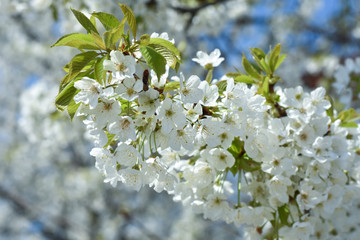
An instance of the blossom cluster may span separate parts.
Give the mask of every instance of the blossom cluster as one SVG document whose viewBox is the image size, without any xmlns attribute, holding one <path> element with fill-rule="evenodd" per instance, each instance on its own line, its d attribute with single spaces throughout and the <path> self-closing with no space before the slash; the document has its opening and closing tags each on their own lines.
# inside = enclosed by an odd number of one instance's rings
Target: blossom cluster
<svg viewBox="0 0 360 240">
<path fill-rule="evenodd" d="M 313 238 L 322 239 L 343 235 L 356 236 L 359 232 L 360 220 L 355 209 L 360 195 L 359 155 L 357 149 L 360 139 L 360 129 L 342 127 L 341 120 L 328 113 L 332 110 L 324 88 L 318 88 L 309 93 L 303 91 L 302 87 L 283 89 L 277 86 L 273 90 L 278 99 L 272 103 L 261 91 L 258 85 L 235 81 L 234 77 L 224 76 L 218 84 L 203 80 L 197 75 L 186 77 L 181 73 L 177 76 L 170 76 L 169 71 L 162 75 L 160 81 L 152 69 L 149 76 L 138 67 L 141 53 L 136 51 L 136 58 L 114 49 L 110 54 L 111 58 L 104 61 L 103 68 L 108 71 L 107 81 L 103 84 L 86 76 L 73 84 L 79 91 L 74 98 L 75 103 L 82 103 L 76 115 L 82 117 L 95 146 L 90 153 L 96 160 L 96 167 L 114 188 L 119 181 L 137 190 L 148 184 L 158 192 L 165 191 L 172 195 L 175 201 L 179 201 L 212 220 L 222 219 L 238 226 L 245 224 L 248 237 L 252 239 L 262 238 L 267 234 L 284 238 L 305 239 Z M 221 62 L 219 50 L 209 55 L 203 53 L 197 54 L 199 58 L 194 60 L 208 69 L 218 66 Z"/>
</svg>

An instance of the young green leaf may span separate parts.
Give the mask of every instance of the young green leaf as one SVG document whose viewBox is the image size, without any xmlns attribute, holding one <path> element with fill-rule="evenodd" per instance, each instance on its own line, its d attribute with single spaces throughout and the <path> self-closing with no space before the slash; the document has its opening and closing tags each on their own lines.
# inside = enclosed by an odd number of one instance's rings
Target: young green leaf
<svg viewBox="0 0 360 240">
<path fill-rule="evenodd" d="M 143 34 L 140 38 L 139 40 L 140 44 L 140 45 L 144 46 L 148 45 L 150 40 L 150 36 L 147 34 Z"/>
<path fill-rule="evenodd" d="M 177 59 L 177 60 L 181 62 L 181 56 L 179 51 L 173 43 L 167 40 L 160 38 L 150 38 L 149 43 L 149 45 L 160 45 L 170 50 L 170 51 Z"/>
<path fill-rule="evenodd" d="M 78 21 L 87 31 L 89 33 L 93 32 L 98 33 L 97 29 L 96 28 L 90 20 L 82 13 L 81 12 L 74 9 L 71 9 L 71 10 Z"/>
<path fill-rule="evenodd" d="M 269 59 L 269 65 L 272 72 L 276 71 L 275 70 L 280 53 L 281 49 L 281 45 L 279 44 L 277 44 L 271 52 Z"/>
<path fill-rule="evenodd" d="M 256 171 L 260 169 L 261 169 L 261 163 L 257 162 L 252 159 L 245 153 L 241 158 L 239 162 L 239 167 L 245 171 L 250 172 Z"/>
<path fill-rule="evenodd" d="M 260 75 L 258 72 L 250 63 L 243 54 L 242 63 L 242 64 L 246 72 L 251 76 L 257 79 L 261 76 Z"/>
<path fill-rule="evenodd" d="M 92 16 L 95 16 L 102 24 L 107 31 L 108 31 L 120 25 L 120 21 L 114 16 L 110 14 L 102 12 L 96 12 L 92 13 Z"/>
<path fill-rule="evenodd" d="M 279 67 L 286 57 L 288 55 L 285 54 L 283 54 L 279 56 L 276 63 L 274 70 L 274 71 Z"/>
<path fill-rule="evenodd" d="M 206 79 L 205 79 L 209 84 L 212 80 L 213 76 L 213 70 L 211 70 L 213 69 L 209 70 L 206 76 Z"/>
<path fill-rule="evenodd" d="M 73 79 L 84 69 L 87 64 L 97 56 L 98 56 L 98 53 L 94 51 L 91 51 L 87 52 L 81 53 L 73 57 L 69 64 L 69 72 L 67 75 L 67 77 L 62 80 L 60 84 L 60 90 L 62 89 Z"/>
<path fill-rule="evenodd" d="M 163 91 L 166 92 L 172 91 L 180 88 L 180 82 L 174 81 L 170 81 L 172 82 L 168 82 L 166 83 Z"/>
<path fill-rule="evenodd" d="M 134 14 L 130 7 L 126 6 L 128 5 L 118 3 L 127 21 L 134 38 L 135 40 L 136 38 L 137 28 L 136 23 L 136 19 Z"/>
<path fill-rule="evenodd" d="M 149 67 L 154 70 L 157 75 L 158 79 L 165 73 L 166 69 L 165 67 L 166 63 L 166 59 L 159 53 L 152 48 L 148 46 L 141 46 L 140 49 L 140 51 L 142 55 L 145 59 Z"/>
<path fill-rule="evenodd" d="M 97 60 L 96 64 L 95 62 L 94 71 L 95 78 L 101 85 L 105 86 L 105 81 L 106 71 L 104 71 L 103 67 L 103 63 L 106 58 L 107 58 L 106 56 L 102 58 Z"/>
<path fill-rule="evenodd" d="M 119 25 L 109 31 L 106 31 L 103 35 L 106 47 L 107 47 L 107 49 L 115 50 L 116 48 L 116 44 L 120 39 L 122 35 L 124 32 L 124 21 L 122 21 Z"/>
<path fill-rule="evenodd" d="M 356 112 L 353 108 L 349 108 L 351 109 L 345 110 L 339 113 L 337 119 L 340 119 L 341 121 L 341 122 L 340 126 L 345 127 L 355 127 L 359 126 L 354 122 L 360 119 L 360 114 Z"/>
<path fill-rule="evenodd" d="M 288 219 L 290 212 L 289 213 L 289 208 L 287 204 L 284 204 L 284 205 L 278 208 L 279 218 L 280 218 L 281 224 L 286 225 L 288 225 Z"/>
<path fill-rule="evenodd" d="M 56 97 L 55 102 L 55 104 L 58 110 L 62 111 L 66 109 L 66 108 L 73 99 L 73 98 L 76 94 L 78 90 L 74 86 L 74 82 L 76 81 L 72 81 L 63 89 L 62 89 Z"/>
<path fill-rule="evenodd" d="M 76 104 L 74 100 L 72 99 L 68 105 L 67 108 L 66 108 L 71 120 L 72 121 L 75 115 L 77 110 L 79 107 L 81 103 L 80 102 Z M 76 93 L 75 91 L 75 95 L 76 95 L 79 90 Z"/>
<path fill-rule="evenodd" d="M 111 134 L 107 131 L 106 130 L 107 139 L 108 139 L 107 143 L 103 146 L 105 148 L 110 145 L 111 145 L 115 142 L 115 138 L 116 134 Z"/>
<path fill-rule="evenodd" d="M 221 93 L 225 91 L 227 86 L 227 80 L 223 80 L 218 82 L 217 81 L 216 85 L 218 88 L 219 93 Z"/>
<path fill-rule="evenodd" d="M 93 69 L 87 69 L 89 70 L 80 73 L 66 85 L 61 89 L 59 91 L 58 95 L 56 96 L 55 103 L 57 109 L 62 111 L 66 109 L 66 108 L 70 103 L 73 98 L 77 93 L 79 90 L 74 87 L 74 83 L 84 77 L 89 75 L 92 70 Z"/>
<path fill-rule="evenodd" d="M 250 84 L 256 83 L 255 82 L 252 77 L 245 75 L 241 75 L 234 78 L 235 83 L 236 82 L 240 82 Z"/>
<path fill-rule="evenodd" d="M 92 35 L 79 33 L 74 33 L 66 35 L 65 35 L 59 39 L 56 43 L 55 43 L 50 47 L 61 46 L 67 46 L 74 47 L 81 50 L 81 49 L 96 50 L 100 50 L 99 46 L 95 43 L 95 41 Z"/>
<path fill-rule="evenodd" d="M 100 36 L 100 35 L 94 32 L 92 32 L 91 35 L 93 36 L 95 44 L 101 48 L 102 50 L 106 50 L 106 48 L 105 44 L 103 40 Z"/>
<path fill-rule="evenodd" d="M 262 84 L 262 93 L 266 95 L 269 93 L 269 78 L 267 77 L 266 76 Z"/>
</svg>

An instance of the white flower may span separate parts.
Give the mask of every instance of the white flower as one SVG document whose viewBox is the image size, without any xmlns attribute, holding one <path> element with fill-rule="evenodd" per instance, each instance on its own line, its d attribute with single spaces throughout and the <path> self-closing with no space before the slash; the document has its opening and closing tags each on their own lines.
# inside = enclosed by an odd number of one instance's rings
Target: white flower
<svg viewBox="0 0 360 240">
<path fill-rule="evenodd" d="M 220 193 L 213 193 L 215 194 L 211 194 L 208 196 L 204 206 L 204 218 L 208 218 L 214 221 L 215 221 L 227 215 L 230 211 L 231 210 L 227 201 L 226 200 L 226 196 Z"/>
<path fill-rule="evenodd" d="M 191 59 L 195 62 L 199 63 L 202 67 L 207 67 L 207 65 L 211 67 L 215 67 L 219 66 L 222 61 L 224 61 L 224 58 L 220 57 L 221 53 L 219 49 L 216 49 L 208 55 L 207 53 L 200 51 L 197 52 L 197 58 L 195 58 Z"/>
<path fill-rule="evenodd" d="M 115 121 L 118 116 L 121 112 L 121 105 L 119 101 L 106 99 L 101 99 L 101 102 L 98 103 L 96 107 L 91 113 L 95 115 L 96 117 L 96 124 L 101 127 L 105 127 L 107 122 L 111 122 Z"/>
<path fill-rule="evenodd" d="M 124 56 L 122 52 L 113 50 L 110 54 L 111 60 L 104 60 L 103 64 L 104 68 L 104 70 L 111 71 L 114 77 L 120 80 L 127 78 L 131 78 L 135 72 L 136 68 L 135 65 L 136 63 L 134 57 L 133 57 L 129 55 Z"/>
<path fill-rule="evenodd" d="M 186 120 L 185 115 L 184 115 L 182 106 L 178 103 L 177 102 L 173 102 L 170 98 L 166 98 L 163 102 L 159 109 L 158 116 L 161 121 L 162 124 L 162 128 L 161 128 L 164 133 L 169 133 L 173 128 L 180 129 L 185 126 L 186 122 Z"/>
<path fill-rule="evenodd" d="M 197 103 L 203 96 L 203 91 L 199 88 L 200 82 L 201 82 L 199 77 L 195 75 L 190 76 L 188 80 L 186 81 L 184 86 L 184 80 L 185 80 L 184 76 L 181 72 L 180 75 L 180 91 L 181 99 L 183 103 Z M 173 77 L 172 79 L 176 78 L 177 77 Z"/>
<path fill-rule="evenodd" d="M 119 170 L 120 180 L 128 186 L 136 190 L 137 191 L 139 191 L 143 185 L 143 174 L 139 171 L 134 169 L 128 168 L 124 169 Z"/>
<path fill-rule="evenodd" d="M 305 240 L 310 239 L 310 233 L 311 235 L 314 231 L 312 224 L 309 222 L 296 222 L 291 226 L 293 227 L 289 227 L 285 226 L 281 228 L 279 232 L 279 236 L 283 239 L 302 240 Z"/>
<path fill-rule="evenodd" d="M 287 203 L 289 199 L 289 197 L 287 191 L 287 187 L 291 185 L 292 181 L 288 178 L 280 175 L 281 176 L 275 176 L 268 181 L 267 184 L 268 185 L 270 194 L 275 198 L 282 203 Z"/>
<path fill-rule="evenodd" d="M 324 196 L 319 191 L 315 190 L 313 185 L 311 183 L 307 182 L 303 183 L 300 188 L 300 193 L 297 195 L 296 200 L 301 210 L 311 209 L 324 200 Z"/>
<path fill-rule="evenodd" d="M 109 150 L 101 148 L 94 148 L 90 151 L 90 155 L 95 157 L 96 158 L 96 162 L 95 165 L 98 170 L 103 173 L 106 174 L 106 169 L 115 165 L 116 167 L 116 162 Z"/>
<path fill-rule="evenodd" d="M 296 173 L 296 168 L 293 163 L 293 161 L 289 158 L 284 156 L 286 152 L 285 148 L 280 147 L 277 151 L 273 153 L 271 157 L 267 156 L 263 158 L 261 167 L 263 171 L 273 175 L 278 175 L 283 174 L 287 176 L 290 176 Z"/>
<path fill-rule="evenodd" d="M 175 40 L 174 39 L 170 39 L 167 32 L 164 32 L 160 34 L 155 32 L 153 32 L 150 36 L 150 38 L 161 38 L 171 42 L 171 43 L 175 44 Z"/>
<path fill-rule="evenodd" d="M 85 104 L 89 104 L 90 109 L 91 109 L 95 108 L 98 102 L 98 99 L 102 93 L 102 88 L 100 84 L 96 81 L 87 77 L 85 77 L 80 80 L 74 83 L 74 87 L 81 90 L 78 94 L 74 96 L 74 100 L 76 104 L 77 103 L 81 102 Z"/>
<path fill-rule="evenodd" d="M 133 146 L 120 142 L 117 147 L 116 150 L 115 154 L 115 158 L 120 165 L 122 165 L 130 167 L 134 166 L 137 162 L 138 158 L 140 158 L 140 154 L 139 153 Z"/>
<path fill-rule="evenodd" d="M 198 160 L 193 168 L 189 169 L 187 169 L 183 172 L 184 176 L 184 177 L 189 183 L 191 185 L 194 187 L 204 188 L 213 182 L 215 178 L 215 172 L 211 166 L 208 163 L 201 161 Z"/>
<path fill-rule="evenodd" d="M 342 200 L 344 193 L 344 187 L 339 185 L 335 185 L 328 188 L 326 192 L 326 196 L 325 201 L 322 202 L 322 208 L 324 211 L 324 216 L 327 217 L 331 215 L 337 207 L 339 207 L 342 201 Z"/>
<path fill-rule="evenodd" d="M 221 140 L 220 140 L 219 136 L 223 131 L 223 123 L 214 118 L 210 117 L 203 119 L 200 122 L 201 124 L 198 130 L 196 138 L 199 142 L 204 141 L 208 144 L 209 147 L 215 147 L 221 144 Z"/>
<path fill-rule="evenodd" d="M 308 96 L 308 93 L 304 93 L 303 88 L 300 86 L 299 86 L 295 88 L 289 88 L 282 90 L 281 88 L 277 88 L 277 93 L 280 97 L 280 105 L 284 107 L 302 108 L 302 102 L 304 99 L 304 98 Z"/>
<path fill-rule="evenodd" d="M 196 105 L 191 103 L 187 103 L 189 104 L 184 104 L 186 118 L 190 120 L 191 122 L 195 122 L 203 112 L 202 113 L 202 108 L 201 104 L 197 103 Z"/>
<path fill-rule="evenodd" d="M 124 142 L 130 139 L 134 141 L 136 140 L 135 128 L 134 125 L 133 121 L 130 117 L 126 116 L 121 116 L 114 122 L 110 124 L 109 125 L 108 129 L 110 133 L 116 134 L 120 141 Z"/>
<path fill-rule="evenodd" d="M 295 135 L 296 143 L 300 146 L 306 148 L 306 147 L 310 147 L 310 145 L 312 145 L 316 137 L 316 134 L 314 133 L 314 129 L 308 125 L 307 124 L 299 134 Z"/>
<path fill-rule="evenodd" d="M 211 166 L 220 171 L 224 170 L 228 167 L 232 167 L 235 162 L 235 160 L 233 156 L 226 150 L 219 148 L 214 148 L 210 150 L 205 150 L 201 152 L 201 157 L 209 162 Z"/>
<path fill-rule="evenodd" d="M 149 88 L 148 91 L 139 93 L 138 101 L 140 106 L 139 105 L 138 110 L 141 112 L 146 112 L 143 114 L 147 117 L 154 115 L 155 112 L 160 104 L 158 97 L 159 97 L 159 92 L 153 89 L 154 88 Z"/>
<path fill-rule="evenodd" d="M 324 99 L 326 92 L 325 88 L 321 87 L 318 87 L 318 88 L 312 91 L 309 96 L 304 99 L 304 106 L 306 110 L 307 113 L 311 115 L 311 114 L 315 113 L 313 114 L 319 115 L 324 113 L 326 109 L 330 108 L 331 105 L 329 101 Z"/>
<path fill-rule="evenodd" d="M 208 82 L 206 81 L 202 81 L 199 86 L 200 90 L 201 88 L 203 92 L 204 93 L 202 98 L 199 103 L 200 103 L 205 106 L 215 106 L 217 105 L 216 101 L 219 97 L 218 88 L 215 84 L 210 86 Z"/>
<path fill-rule="evenodd" d="M 172 129 L 170 133 L 169 134 L 169 146 L 174 150 L 179 151 L 181 146 L 190 151 L 194 150 L 194 135 L 195 137 L 194 129 L 189 125 L 188 125 L 183 129 Z"/>
<path fill-rule="evenodd" d="M 127 101 L 132 101 L 138 97 L 138 93 L 143 90 L 143 85 L 142 81 L 138 80 L 137 80 L 133 77 L 126 77 L 117 87 L 115 90 L 117 94 L 118 94 L 124 99 L 129 100 Z"/>
</svg>

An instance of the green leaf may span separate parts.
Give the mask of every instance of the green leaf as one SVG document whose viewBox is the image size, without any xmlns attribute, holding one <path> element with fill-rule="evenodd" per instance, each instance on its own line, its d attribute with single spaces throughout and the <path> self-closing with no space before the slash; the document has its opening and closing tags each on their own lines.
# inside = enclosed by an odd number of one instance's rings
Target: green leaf
<svg viewBox="0 0 360 240">
<path fill-rule="evenodd" d="M 125 22 L 123 21 L 116 27 L 111 30 L 104 33 L 103 35 L 106 47 L 109 49 L 115 50 L 116 48 L 116 44 L 120 39 L 124 32 L 124 24 Z"/>
<path fill-rule="evenodd" d="M 93 32 L 98 33 L 97 29 L 96 28 L 90 20 L 82 13 L 81 12 L 74 9 L 71 9 L 71 10 L 78 21 L 87 31 L 89 33 Z"/>
<path fill-rule="evenodd" d="M 102 24 L 107 31 L 108 31 L 120 25 L 120 21 L 114 16 L 110 14 L 102 12 L 96 12 L 92 13 L 92 16 L 95 16 Z"/>
<path fill-rule="evenodd" d="M 107 139 L 108 139 L 107 143 L 103 146 L 105 148 L 110 145 L 112 145 L 115 141 L 115 139 L 114 139 L 116 135 L 117 134 L 111 134 L 107 131 L 106 130 Z"/>
<path fill-rule="evenodd" d="M 180 52 L 173 43 L 167 40 L 160 38 L 150 38 L 149 44 L 152 45 L 159 45 L 164 47 L 171 51 L 177 59 L 177 60 L 181 62 L 181 57 Z"/>
<path fill-rule="evenodd" d="M 225 91 L 227 86 L 227 80 L 223 80 L 216 83 L 217 88 L 218 86 L 218 91 L 221 93 Z"/>
<path fill-rule="evenodd" d="M 209 84 L 212 80 L 213 76 L 213 70 L 211 70 L 213 69 L 209 70 L 206 76 L 206 79 L 205 79 Z"/>
<path fill-rule="evenodd" d="M 88 76 L 92 69 L 90 69 L 88 70 L 79 74 L 72 80 L 62 89 L 61 88 L 55 99 L 55 104 L 58 110 L 62 111 L 66 109 L 73 99 L 73 98 L 77 93 L 78 91 L 79 90 L 74 87 L 74 83 L 78 80 L 86 76 Z M 70 109 L 71 111 L 73 110 L 71 109 Z"/>
<path fill-rule="evenodd" d="M 239 161 L 235 161 L 234 165 L 230 168 L 229 169 L 230 171 L 233 175 L 235 177 L 237 173 L 238 173 L 240 169 L 239 168 L 239 163 L 240 163 Z"/>
<path fill-rule="evenodd" d="M 257 79 L 261 76 L 260 75 L 258 72 L 250 63 L 243 54 L 242 63 L 242 64 L 246 72 L 251 76 Z"/>
<path fill-rule="evenodd" d="M 175 69 L 176 73 L 177 73 L 180 67 L 180 63 L 178 62 L 177 62 L 174 69 Z"/>
<path fill-rule="evenodd" d="M 105 44 L 103 40 L 100 36 L 100 35 L 94 32 L 91 33 L 94 39 L 95 44 L 101 48 L 102 50 L 106 50 L 106 48 Z"/>
<path fill-rule="evenodd" d="M 74 47 L 79 49 L 83 49 L 98 50 L 100 49 L 95 43 L 93 36 L 91 35 L 79 33 L 74 33 L 63 36 L 57 42 L 52 45 L 51 47 L 60 46 L 67 46 Z"/>
<path fill-rule="evenodd" d="M 279 44 L 277 44 L 271 52 L 269 60 L 269 65 L 272 72 L 276 71 L 275 70 L 280 53 L 281 49 L 281 45 Z"/>
<path fill-rule="evenodd" d="M 174 69 L 177 67 L 177 63 L 180 62 L 181 64 L 181 58 L 179 50 L 175 47 L 175 45 L 168 41 L 160 38 L 151 38 L 147 44 L 148 46 L 153 48 L 165 58 L 167 62 L 167 65 Z M 144 44 L 141 45 L 145 46 Z"/>
<path fill-rule="evenodd" d="M 140 40 L 140 45 L 145 46 L 147 46 L 149 44 L 150 40 L 150 36 L 148 34 L 144 34 L 140 37 L 139 42 Z"/>
<path fill-rule="evenodd" d="M 260 60 L 264 58 L 265 58 L 265 54 L 262 49 L 258 48 L 250 48 L 251 51 L 253 56 L 255 56 Z"/>
<path fill-rule="evenodd" d="M 239 158 L 239 154 L 243 151 L 243 145 L 244 145 L 242 141 L 237 137 L 236 136 L 232 142 L 232 144 L 227 150 L 235 157 L 233 158 L 237 159 Z"/>
<path fill-rule="evenodd" d="M 262 93 L 266 95 L 269 93 L 269 78 L 267 77 L 266 76 L 262 84 Z"/>
<path fill-rule="evenodd" d="M 164 47 L 159 45 L 155 45 L 151 44 L 152 45 L 147 45 L 152 48 L 161 55 L 161 56 L 165 58 L 166 62 L 167 65 L 174 69 L 176 67 L 177 61 L 176 57 L 173 55 L 171 51 Z"/>
<path fill-rule="evenodd" d="M 95 62 L 94 71 L 95 79 L 102 85 L 104 86 L 105 84 L 106 71 L 104 71 L 103 67 L 103 63 L 105 59 L 107 59 L 106 55 L 105 57 L 102 58 L 97 60 L 96 64 Z"/>
<path fill-rule="evenodd" d="M 96 30 L 97 28 L 96 20 L 94 16 L 90 16 L 90 22 L 95 26 Z"/>
<path fill-rule="evenodd" d="M 230 169 L 234 176 L 238 173 L 240 165 L 240 161 L 243 151 L 243 145 L 244 145 L 242 141 L 237 137 L 233 139 L 233 141 L 231 146 L 227 149 L 233 156 L 235 158 L 235 162 L 233 166 Z"/>
<path fill-rule="evenodd" d="M 344 122 L 346 123 L 341 123 L 340 125 L 341 127 L 352 128 L 357 128 L 358 126 L 358 124 L 354 122 Z"/>
<path fill-rule="evenodd" d="M 136 19 L 134 14 L 130 7 L 126 6 L 128 5 L 118 3 L 127 21 L 134 38 L 135 40 L 136 38 L 137 28 L 136 23 Z"/>
<path fill-rule="evenodd" d="M 75 115 L 75 114 L 81 103 L 80 102 L 76 104 L 74 100 L 72 99 L 68 105 L 67 107 L 67 111 L 70 117 L 71 121 L 72 121 Z M 81 90 L 79 90 L 75 92 L 74 97 L 79 91 Z"/>
<path fill-rule="evenodd" d="M 66 109 L 66 108 L 73 99 L 73 98 L 76 94 L 77 90 L 74 86 L 74 82 L 76 81 L 73 81 L 67 85 L 64 89 L 62 89 L 56 97 L 55 102 L 57 109 L 62 111 Z"/>
<path fill-rule="evenodd" d="M 257 162 L 252 159 L 245 153 L 242 157 L 239 162 L 239 167 L 245 171 L 250 172 L 256 171 L 260 169 L 261 169 L 261 163 Z"/>
<path fill-rule="evenodd" d="M 341 121 L 341 122 L 340 126 L 345 127 L 357 127 L 357 123 L 354 122 L 360 119 L 360 114 L 356 112 L 353 108 L 349 108 L 351 109 L 345 110 L 339 113 L 337 119 L 340 119 Z"/>
<path fill-rule="evenodd" d="M 87 52 L 81 53 L 73 57 L 69 64 L 69 72 L 63 79 L 60 84 L 60 90 L 62 89 L 73 79 L 84 69 L 86 65 L 98 55 L 98 53 L 94 51 L 91 51 Z"/>
<path fill-rule="evenodd" d="M 235 76 L 234 81 L 237 82 L 251 84 L 255 83 L 255 82 L 252 77 L 245 75 L 241 75 L 236 77 Z"/>
<path fill-rule="evenodd" d="M 176 81 L 170 81 L 172 82 L 168 82 L 166 83 L 163 91 L 166 92 L 172 91 L 180 88 L 180 82 Z"/>
<path fill-rule="evenodd" d="M 284 54 L 282 55 L 280 55 L 277 60 L 274 70 L 274 71 L 279 67 L 286 57 L 288 55 Z"/>
<path fill-rule="evenodd" d="M 140 51 L 142 55 L 145 59 L 149 67 L 154 70 L 157 75 L 158 79 L 160 79 L 160 78 L 166 71 L 165 64 L 166 66 L 166 59 L 159 53 L 152 48 L 148 46 L 141 46 L 140 49 Z"/>
<path fill-rule="evenodd" d="M 289 213 L 289 208 L 287 204 L 285 204 L 280 207 L 278 207 L 278 211 L 281 224 L 286 225 L 288 225 L 288 219 L 290 212 Z"/>
</svg>

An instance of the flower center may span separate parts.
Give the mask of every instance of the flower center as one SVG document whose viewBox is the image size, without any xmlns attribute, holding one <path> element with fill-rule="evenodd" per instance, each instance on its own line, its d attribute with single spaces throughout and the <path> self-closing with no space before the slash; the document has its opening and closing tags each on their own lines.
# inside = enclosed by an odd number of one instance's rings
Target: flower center
<svg viewBox="0 0 360 240">
<path fill-rule="evenodd" d="M 135 90 L 131 88 L 127 88 L 127 91 L 126 92 L 128 96 L 131 96 L 137 92 Z"/>
<path fill-rule="evenodd" d="M 116 69 L 121 72 L 127 72 L 127 68 L 125 64 L 121 63 L 120 63 L 116 65 Z"/>
<path fill-rule="evenodd" d="M 130 124 L 130 121 L 128 119 L 124 119 L 121 124 L 121 125 L 122 130 L 124 130 L 128 128 Z"/>
</svg>

